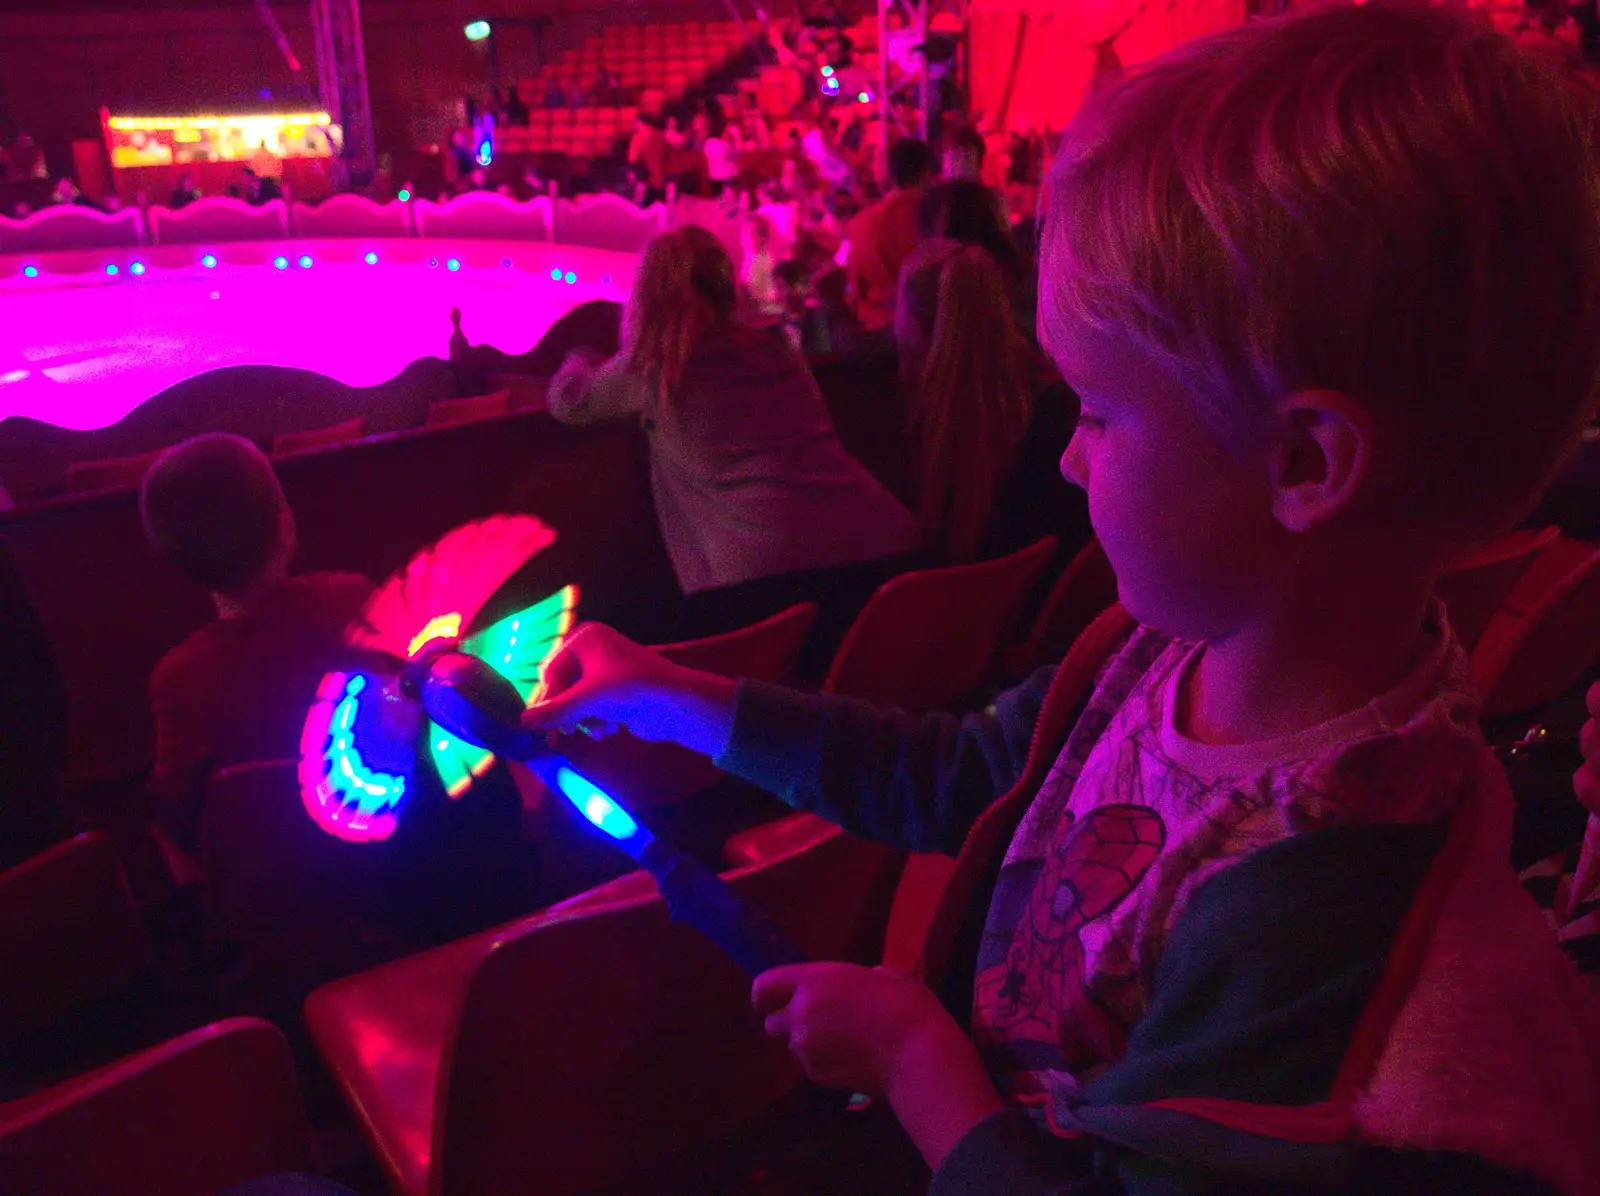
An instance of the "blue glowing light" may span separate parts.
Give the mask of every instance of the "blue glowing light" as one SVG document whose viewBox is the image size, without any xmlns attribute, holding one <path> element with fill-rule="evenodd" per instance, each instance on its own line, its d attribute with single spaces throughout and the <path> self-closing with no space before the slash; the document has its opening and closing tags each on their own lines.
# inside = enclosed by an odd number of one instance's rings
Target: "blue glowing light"
<svg viewBox="0 0 1600 1196">
<path fill-rule="evenodd" d="M 822 87 L 823 91 L 830 96 L 837 95 L 840 89 L 840 85 L 837 78 L 829 78 L 824 80 Z"/>
<path fill-rule="evenodd" d="M 458 258 L 451 258 L 446 261 L 446 268 L 451 271 L 459 271 L 461 264 Z"/>
<path fill-rule="evenodd" d="M 273 263 L 275 267 L 280 270 L 284 270 L 288 268 L 289 262 L 286 256 L 279 255 L 275 258 Z"/>
<path fill-rule="evenodd" d="M 369 252 L 364 256 L 364 261 L 369 265 L 376 265 L 378 261 L 378 255 L 374 252 Z"/>
<path fill-rule="evenodd" d="M 403 188 L 398 191 L 397 197 L 400 202 L 409 202 L 413 196 L 409 189 Z"/>
<path fill-rule="evenodd" d="M 119 272 L 119 267 L 115 264 L 107 264 L 105 268 L 105 272 L 107 276 L 116 276 Z"/>
<path fill-rule="evenodd" d="M 486 138 L 479 142 L 476 152 L 475 159 L 480 166 L 487 167 L 492 163 L 493 152 L 491 140 Z"/>
<path fill-rule="evenodd" d="M 39 276 L 39 271 L 37 267 L 32 265 L 28 265 L 23 268 L 23 275 L 28 278 L 35 278 Z"/>
<path fill-rule="evenodd" d="M 551 269 L 550 276 L 553 281 L 560 281 L 562 277 L 562 272 L 559 268 Z"/>
<path fill-rule="evenodd" d="M 299 259 L 299 266 L 304 269 L 312 268 L 313 260 L 310 255 L 302 255 Z"/>
<path fill-rule="evenodd" d="M 565 283 L 569 285 L 575 284 L 577 280 L 577 275 L 571 271 L 565 272 L 564 279 Z"/>
<path fill-rule="evenodd" d="M 437 268 L 439 264 L 439 260 L 435 257 L 429 259 L 428 264 L 430 268 Z"/>
<path fill-rule="evenodd" d="M 137 276 L 142 275 L 146 272 L 146 268 L 143 262 L 134 261 L 130 266 L 130 273 Z"/>
<path fill-rule="evenodd" d="M 202 264 L 205 268 L 214 268 L 217 264 L 218 260 L 215 255 L 207 253 L 201 260 Z"/>
<path fill-rule="evenodd" d="M 512 267 L 512 263 L 511 259 L 503 259 L 501 263 L 501 267 L 508 269 Z"/>
<path fill-rule="evenodd" d="M 857 98 L 860 104 L 868 104 L 870 101 L 870 94 L 864 91 L 859 93 Z"/>
<path fill-rule="evenodd" d="M 562 766 L 557 769 L 555 777 L 557 785 L 563 794 L 591 823 L 615 840 L 626 840 L 640 832 L 637 823 L 607 795 L 587 779 L 568 767 Z"/>
<path fill-rule="evenodd" d="M 826 78 L 832 78 L 835 73 L 834 68 L 830 65 L 824 65 L 821 69 L 821 74 Z"/>
</svg>

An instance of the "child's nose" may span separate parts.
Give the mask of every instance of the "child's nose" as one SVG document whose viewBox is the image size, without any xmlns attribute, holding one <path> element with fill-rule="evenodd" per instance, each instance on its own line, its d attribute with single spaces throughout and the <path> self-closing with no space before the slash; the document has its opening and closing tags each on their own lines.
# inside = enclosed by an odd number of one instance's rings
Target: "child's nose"
<svg viewBox="0 0 1600 1196">
<path fill-rule="evenodd" d="M 1087 490 L 1089 477 L 1087 457 L 1083 444 L 1083 436 L 1075 432 L 1060 460 L 1060 472 L 1067 481 Z"/>
</svg>

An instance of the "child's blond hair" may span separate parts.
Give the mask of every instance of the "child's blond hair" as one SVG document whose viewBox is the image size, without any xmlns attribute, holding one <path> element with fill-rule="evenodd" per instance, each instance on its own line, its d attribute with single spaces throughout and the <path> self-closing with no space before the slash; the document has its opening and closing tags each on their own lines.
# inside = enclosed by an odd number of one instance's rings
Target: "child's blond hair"
<svg viewBox="0 0 1600 1196">
<path fill-rule="evenodd" d="M 1340 391 L 1362 404 L 1375 423 L 1385 519 L 1435 524 L 1452 540 L 1474 540 L 1514 520 L 1538 495 L 1593 408 L 1600 361 L 1600 190 L 1589 113 L 1567 82 L 1467 15 L 1442 8 L 1375 0 L 1254 23 L 1194 42 L 1116 78 L 1094 95 L 1062 140 L 1046 211 L 1039 319 L 1044 338 L 1073 318 L 1131 335 L 1190 387 L 1219 430 L 1233 429 L 1283 395 L 1311 387 Z"/>
<path fill-rule="evenodd" d="M 737 294 L 731 257 L 716 236 L 692 224 L 655 237 L 644 250 L 622 319 L 621 351 L 631 371 L 644 380 L 657 414 L 663 413 L 676 395 L 687 361 L 706 335 L 733 312 Z"/>
</svg>

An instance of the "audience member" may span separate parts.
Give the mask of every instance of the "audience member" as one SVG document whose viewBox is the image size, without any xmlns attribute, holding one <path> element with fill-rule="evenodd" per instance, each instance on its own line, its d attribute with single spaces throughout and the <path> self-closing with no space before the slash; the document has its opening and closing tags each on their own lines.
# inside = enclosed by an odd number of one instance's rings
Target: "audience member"
<svg viewBox="0 0 1600 1196">
<path fill-rule="evenodd" d="M 743 225 L 743 239 L 744 261 L 742 272 L 743 292 L 753 311 L 755 323 L 770 323 L 784 313 L 785 307 L 775 273 L 775 264 L 772 248 L 772 226 L 765 216 L 757 213 L 747 218 Z"/>
<path fill-rule="evenodd" d="M 550 413 L 570 424 L 622 418 L 639 420 L 650 439 L 652 490 L 662 533 L 686 603 L 670 634 L 699 634 L 736 627 L 802 598 L 823 600 L 839 623 L 919 545 L 915 519 L 840 445 L 813 377 L 779 331 L 743 328 L 734 319 L 739 284 L 727 251 L 715 236 L 693 225 L 655 238 L 644 252 L 625 314 L 622 350 L 604 366 L 572 356 L 550 386 Z"/>
<path fill-rule="evenodd" d="M 517 127 L 527 127 L 530 123 L 531 115 L 527 104 L 520 95 L 519 90 L 516 84 L 512 84 L 508 90 L 506 102 L 506 124 Z"/>
<path fill-rule="evenodd" d="M 185 171 L 180 174 L 168 203 L 169 208 L 176 210 L 184 208 L 202 197 L 196 183 L 194 174 L 189 171 Z"/>
<path fill-rule="evenodd" d="M 218 616 L 165 655 L 151 674 L 150 695 L 156 726 L 156 762 L 150 779 L 160 824 L 176 847 L 197 856 L 205 784 L 212 771 L 239 762 L 296 756 L 303 722 L 322 675 L 340 660 L 342 633 L 373 588 L 366 578 L 346 573 L 289 574 L 296 543 L 295 523 L 270 462 L 249 440 L 227 434 L 206 434 L 181 443 L 159 458 L 144 478 L 139 504 L 145 532 L 155 550 L 211 593 Z"/>
<path fill-rule="evenodd" d="M 866 330 L 886 327 L 891 321 L 900 267 L 916 246 L 918 211 L 922 196 L 934 173 L 934 159 L 926 143 L 913 139 L 901 139 L 890 148 L 889 167 L 893 188 L 888 195 L 856 216 L 848 228 L 848 253 L 846 264 L 857 318 Z"/>
<path fill-rule="evenodd" d="M 737 124 L 724 122 L 716 126 L 704 143 L 708 176 L 713 196 L 718 196 L 735 184 L 739 176 L 738 158 L 743 148 L 742 139 Z"/>
<path fill-rule="evenodd" d="M 638 171 L 642 171 L 643 176 L 653 193 L 664 193 L 667 176 L 669 146 L 659 122 L 661 118 L 642 113 L 638 117 L 636 128 L 627 149 L 626 161 Z"/>
<path fill-rule="evenodd" d="M 978 246 L 937 239 L 922 243 L 902 268 L 894 328 L 905 413 L 902 440 L 908 455 L 899 492 L 920 517 L 925 545 L 951 563 L 1003 555 L 1053 533 L 1068 553 L 1074 553 L 1091 535 L 1083 494 L 1060 475 L 1060 456 L 1078 418 L 1077 399 L 1019 330 L 1007 299 L 1007 279 L 989 252 Z"/>
<path fill-rule="evenodd" d="M 13 180 L 40 180 L 48 178 L 48 169 L 45 156 L 30 134 L 23 132 L 18 137 L 6 156 L 7 174 Z"/>
<path fill-rule="evenodd" d="M 51 203 L 60 206 L 74 205 L 83 206 L 93 206 L 91 201 L 83 193 L 70 176 L 63 176 L 55 185 L 51 194 Z"/>
<path fill-rule="evenodd" d="M 744 107 L 739 117 L 745 141 L 752 149 L 761 150 L 771 149 L 773 144 L 771 128 L 760 107 L 759 98 L 755 92 L 746 92 L 744 99 Z"/>
<path fill-rule="evenodd" d="M 948 180 L 962 179 L 981 180 L 987 151 L 984 139 L 972 126 L 963 125 L 953 131 L 946 141 L 942 164 L 944 177 Z"/>
<path fill-rule="evenodd" d="M 978 246 L 989 253 L 1005 275 L 1012 311 L 1021 330 L 1030 338 L 1035 336 L 1036 280 L 1031 256 L 1019 252 L 999 194 L 975 179 L 956 179 L 935 184 L 925 192 L 918 210 L 918 235 L 920 240 L 941 238 Z"/>
</svg>

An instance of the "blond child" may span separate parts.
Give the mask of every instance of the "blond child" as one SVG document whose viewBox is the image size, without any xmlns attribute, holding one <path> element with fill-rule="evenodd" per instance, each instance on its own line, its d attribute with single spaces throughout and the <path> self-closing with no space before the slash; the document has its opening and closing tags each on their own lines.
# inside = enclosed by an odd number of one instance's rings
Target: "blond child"
<svg viewBox="0 0 1600 1196">
<path fill-rule="evenodd" d="M 1526 510 L 1592 413 L 1600 354 L 1600 199 L 1590 127 L 1559 80 L 1459 13 L 1380 1 L 1250 24 L 1194 43 L 1109 82 L 1063 138 L 1045 217 L 1039 332 L 1084 407 L 1061 470 L 1081 487 L 1136 628 L 1110 661 L 1004 852 L 975 951 L 965 1026 L 916 981 L 878 969 L 823 963 L 773 970 L 756 980 L 753 1003 L 814 1079 L 884 1096 L 934 1172 L 934 1193 L 1600 1193 L 1600 1027 L 1591 998 L 1509 869 L 1510 791 L 1476 729 L 1477 696 L 1432 584 L 1444 564 Z M 603 628 L 589 629 L 551 665 L 552 699 L 529 713 L 531 727 L 595 729 L 611 724 L 687 744 L 792 803 L 908 849 L 957 851 L 977 817 L 1020 778 L 1050 670 L 1003 695 L 988 715 L 923 718 L 675 669 Z"/>
</svg>

